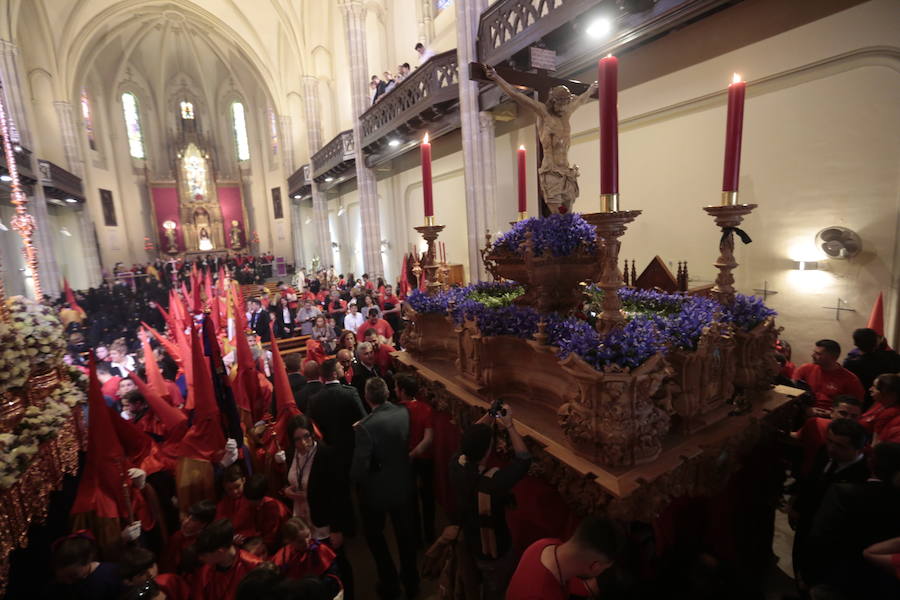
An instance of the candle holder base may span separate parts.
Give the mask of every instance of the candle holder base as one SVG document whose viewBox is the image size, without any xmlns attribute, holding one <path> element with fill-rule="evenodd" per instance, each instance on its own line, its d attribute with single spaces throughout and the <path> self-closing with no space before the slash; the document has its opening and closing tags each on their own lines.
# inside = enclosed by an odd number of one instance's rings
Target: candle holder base
<svg viewBox="0 0 900 600">
<path fill-rule="evenodd" d="M 595 226 L 598 237 L 602 238 L 605 248 L 601 255 L 602 267 L 600 278 L 598 285 L 603 291 L 602 310 L 597 322 L 597 329 L 599 333 L 606 334 L 625 325 L 626 319 L 621 309 L 621 302 L 617 291 L 625 285 L 618 263 L 620 244 L 619 238 L 623 236 L 627 229 L 627 225 L 636 219 L 643 212 L 639 210 L 617 211 L 583 214 L 582 217 L 590 224 Z"/>
<path fill-rule="evenodd" d="M 714 265 L 719 271 L 711 292 L 714 298 L 723 304 L 733 304 L 735 296 L 734 279 L 732 272 L 738 265 L 734 257 L 734 234 L 745 216 L 750 214 L 757 206 L 756 204 L 725 204 L 718 206 L 708 206 L 703 209 L 715 219 L 715 224 L 723 231 L 719 246 L 720 255 Z M 734 198 L 738 197 L 735 192 Z"/>
<path fill-rule="evenodd" d="M 435 244 L 440 232 L 446 227 L 443 225 L 434 225 L 434 217 L 428 217 L 424 226 L 415 227 L 415 230 L 420 233 L 427 244 L 427 248 L 425 256 L 419 268 L 425 272 L 427 284 L 427 291 L 430 296 L 443 290 L 446 284 L 446 273 L 450 270 L 446 268 L 442 271 L 436 259 L 436 253 Z"/>
</svg>

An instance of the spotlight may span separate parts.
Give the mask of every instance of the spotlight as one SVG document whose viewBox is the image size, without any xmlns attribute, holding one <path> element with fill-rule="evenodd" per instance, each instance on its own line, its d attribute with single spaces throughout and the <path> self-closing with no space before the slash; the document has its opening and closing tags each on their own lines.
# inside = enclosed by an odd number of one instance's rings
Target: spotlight
<svg viewBox="0 0 900 600">
<path fill-rule="evenodd" d="M 300 194 L 296 194 L 292 197 L 295 199 L 299 199 L 297 200 L 301 199 L 301 195 Z"/>
<path fill-rule="evenodd" d="M 23 147 L 21 145 L 17 144 L 13 146 L 14 152 L 19 153 L 23 151 Z"/>
<path fill-rule="evenodd" d="M 311 223 L 311 218 L 309 217 L 307 217 L 304 222 L 305 225 L 307 225 Z"/>
<path fill-rule="evenodd" d="M 0 181 L 4 182 L 8 182 L 12 181 L 12 177 L 10 175 L 4 174 L 5 175 L 0 175 Z"/>
<path fill-rule="evenodd" d="M 400 145 L 400 140 L 398 139 L 393 139 L 389 140 L 388 145 L 391 147 L 396 147 Z"/>
<path fill-rule="evenodd" d="M 326 177 L 324 180 L 326 183 L 334 181 L 334 178 L 332 177 Z"/>
<path fill-rule="evenodd" d="M 65 197 L 65 202 L 68 203 L 72 204 L 77 203 L 77 201 L 76 199 L 71 197 L 67 197 L 66 199 Z"/>
<path fill-rule="evenodd" d="M 607 36 L 613 30 L 613 22 L 608 18 L 598 18 L 589 24 L 585 31 L 588 36 L 596 39 Z"/>
<path fill-rule="evenodd" d="M 68 237 L 72 237 L 72 235 L 65 226 L 60 229 L 60 233 Z"/>
</svg>

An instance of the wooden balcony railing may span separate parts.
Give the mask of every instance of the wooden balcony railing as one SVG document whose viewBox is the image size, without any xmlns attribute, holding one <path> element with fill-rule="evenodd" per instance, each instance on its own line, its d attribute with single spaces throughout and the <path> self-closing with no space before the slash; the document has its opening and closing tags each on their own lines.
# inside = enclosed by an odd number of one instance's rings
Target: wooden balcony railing
<svg viewBox="0 0 900 600">
<path fill-rule="evenodd" d="M 44 187 L 45 193 L 49 198 L 66 199 L 72 199 L 82 202 L 84 201 L 84 195 L 83 186 L 81 178 L 61 167 L 47 160 L 38 160 L 38 167 L 41 185 Z"/>
<path fill-rule="evenodd" d="M 36 177 L 32 171 L 31 160 L 32 153 L 29 149 L 22 146 L 16 146 L 19 148 L 15 152 L 15 160 L 18 172 L 21 180 L 24 185 L 33 185 L 36 181 Z M 0 152 L 0 174 L 7 175 L 8 171 L 5 155 L 3 152 Z M 0 141 L 2 141 L 2 136 L 0 136 Z"/>
<path fill-rule="evenodd" d="M 319 183 L 323 182 L 327 179 L 336 179 L 352 167 L 355 163 L 355 149 L 352 129 L 340 133 L 311 157 L 312 171 L 312 178 Z"/>
<path fill-rule="evenodd" d="M 307 163 L 296 170 L 288 179 L 288 193 L 291 198 L 300 199 L 307 197 L 311 194 L 312 177 L 311 174 L 311 165 Z"/>
<path fill-rule="evenodd" d="M 433 134 L 437 133 L 431 125 L 438 123 L 458 106 L 458 85 L 459 81 L 456 49 L 436 55 L 412 73 L 360 116 L 362 145 L 368 156 L 382 151 L 392 139 L 398 138 L 402 141 L 408 141 L 427 128 Z M 458 126 L 458 118 L 454 127 Z"/>
</svg>

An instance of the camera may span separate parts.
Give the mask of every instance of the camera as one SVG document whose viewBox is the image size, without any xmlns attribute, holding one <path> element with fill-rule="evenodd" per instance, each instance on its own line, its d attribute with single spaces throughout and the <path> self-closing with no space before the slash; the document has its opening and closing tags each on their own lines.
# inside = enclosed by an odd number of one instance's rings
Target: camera
<svg viewBox="0 0 900 600">
<path fill-rule="evenodd" d="M 506 416 L 507 412 L 503 405 L 502 400 L 496 398 L 488 409 L 488 414 L 493 418 L 497 418 L 501 417 Z"/>
</svg>

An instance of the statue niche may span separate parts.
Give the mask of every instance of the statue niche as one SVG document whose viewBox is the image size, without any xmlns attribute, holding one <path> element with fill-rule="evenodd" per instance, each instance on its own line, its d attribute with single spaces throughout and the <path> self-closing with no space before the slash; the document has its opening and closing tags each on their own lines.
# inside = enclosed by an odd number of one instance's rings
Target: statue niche
<svg viewBox="0 0 900 600">
<path fill-rule="evenodd" d="M 194 140 L 187 142 L 178 155 L 178 184 L 182 217 L 187 252 L 206 252 L 227 248 L 221 212 L 215 189 L 210 160 L 207 153 L 201 149 Z"/>
</svg>

